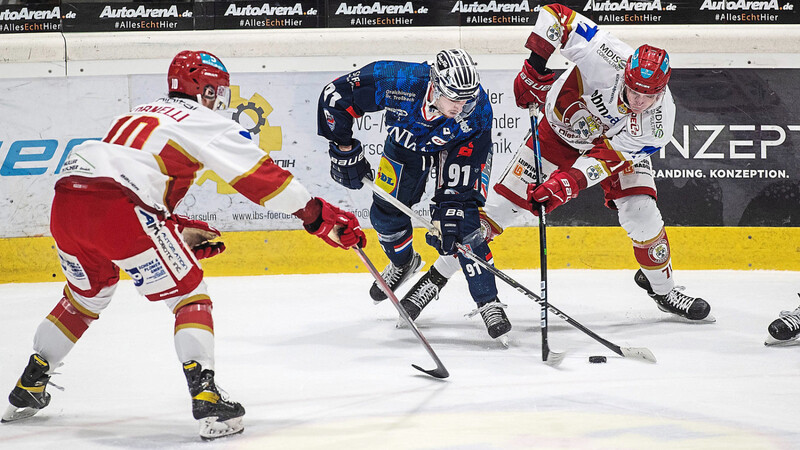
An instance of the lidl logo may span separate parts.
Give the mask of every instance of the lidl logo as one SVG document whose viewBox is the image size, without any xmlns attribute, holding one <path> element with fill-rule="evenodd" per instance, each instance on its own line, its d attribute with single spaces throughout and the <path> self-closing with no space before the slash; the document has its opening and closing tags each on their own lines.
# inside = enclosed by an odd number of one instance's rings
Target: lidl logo
<svg viewBox="0 0 800 450">
<path fill-rule="evenodd" d="M 402 173 L 402 164 L 390 160 L 384 156 L 383 156 L 380 161 L 375 183 L 380 188 L 396 197 L 397 193 L 396 191 L 399 179 Z"/>
</svg>

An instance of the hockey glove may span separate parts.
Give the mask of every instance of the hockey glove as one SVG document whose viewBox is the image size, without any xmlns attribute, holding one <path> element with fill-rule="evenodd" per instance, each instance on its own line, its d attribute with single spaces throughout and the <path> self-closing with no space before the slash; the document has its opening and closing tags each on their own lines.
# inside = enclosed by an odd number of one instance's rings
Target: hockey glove
<svg viewBox="0 0 800 450">
<path fill-rule="evenodd" d="M 462 202 L 443 202 L 438 205 L 431 205 L 431 215 L 433 220 L 433 224 L 439 228 L 441 235 L 441 239 L 430 233 L 426 233 L 426 242 L 433 247 L 442 255 L 451 255 L 456 253 L 456 243 L 459 242 L 460 236 L 461 223 L 464 218 L 464 210 Z"/>
<path fill-rule="evenodd" d="M 204 221 L 195 220 L 183 215 L 173 214 L 171 217 L 178 226 L 178 230 L 181 234 L 184 240 L 198 260 L 212 257 L 224 252 L 226 248 L 223 242 L 209 242 L 222 234 L 219 231 Z"/>
<path fill-rule="evenodd" d="M 362 179 L 372 171 L 368 161 L 365 157 L 363 148 L 357 139 L 352 139 L 352 149 L 345 151 L 340 150 L 338 145 L 331 141 L 329 144 L 329 154 L 331 158 L 331 168 L 330 172 L 333 180 L 349 189 L 357 190 L 363 187 Z"/>
<path fill-rule="evenodd" d="M 539 74 L 526 59 L 521 70 L 514 81 L 513 88 L 518 107 L 527 109 L 529 104 L 533 104 L 538 108 L 545 103 L 546 96 L 552 85 L 555 80 L 555 74 L 551 70 L 544 74 Z"/>
<path fill-rule="evenodd" d="M 539 216 L 539 205 L 544 204 L 546 214 L 550 213 L 557 207 L 578 196 L 579 191 L 587 186 L 587 181 L 583 173 L 576 169 L 572 168 L 565 171 L 556 170 L 549 178 L 540 185 L 532 184 L 528 184 L 528 202 L 531 203 L 531 210 L 535 216 Z"/>
<path fill-rule="evenodd" d="M 348 249 L 355 245 L 366 246 L 366 237 L 356 217 L 351 213 L 340 209 L 332 205 L 323 199 L 315 197 L 310 200 L 305 208 L 293 213 L 304 221 L 304 227 L 309 233 L 319 237 L 328 244 L 334 247 Z"/>
<path fill-rule="evenodd" d="M 579 137 L 588 141 L 592 141 L 605 133 L 609 128 L 603 124 L 599 118 L 595 116 L 587 109 L 585 104 L 578 100 L 566 108 L 563 115 L 565 124 L 571 128 Z"/>
</svg>

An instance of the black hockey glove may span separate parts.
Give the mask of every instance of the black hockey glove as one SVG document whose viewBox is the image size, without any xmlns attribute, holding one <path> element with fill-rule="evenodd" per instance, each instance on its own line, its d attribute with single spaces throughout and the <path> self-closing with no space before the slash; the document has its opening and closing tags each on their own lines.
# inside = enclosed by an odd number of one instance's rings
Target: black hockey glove
<svg viewBox="0 0 800 450">
<path fill-rule="evenodd" d="M 430 233 L 426 233 L 426 242 L 433 247 L 442 255 L 451 255 L 457 252 L 456 243 L 460 241 L 461 227 L 461 223 L 464 218 L 464 210 L 463 203 L 449 201 L 435 205 L 431 205 L 431 214 L 434 225 L 440 229 L 441 233 L 441 240 Z"/>
<path fill-rule="evenodd" d="M 357 139 L 352 139 L 352 149 L 348 151 L 343 151 L 339 149 L 337 144 L 331 141 L 329 147 L 329 152 L 331 159 L 331 176 L 333 180 L 349 189 L 357 190 L 363 188 L 362 178 L 372 171 L 369 163 L 365 157 L 363 148 Z"/>
</svg>

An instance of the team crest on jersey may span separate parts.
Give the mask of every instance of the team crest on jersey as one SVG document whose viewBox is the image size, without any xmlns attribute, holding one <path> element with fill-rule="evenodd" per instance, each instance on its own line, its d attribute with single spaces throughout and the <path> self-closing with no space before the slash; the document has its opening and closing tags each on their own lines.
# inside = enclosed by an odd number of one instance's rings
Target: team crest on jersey
<svg viewBox="0 0 800 450">
<path fill-rule="evenodd" d="M 599 179 L 604 171 L 602 167 L 598 163 L 597 165 L 591 166 L 586 170 L 586 174 L 588 179 L 594 181 Z"/>
<path fill-rule="evenodd" d="M 375 184 L 383 190 L 396 197 L 397 193 L 398 182 L 402 172 L 403 166 L 402 164 L 391 160 L 384 156 L 380 160 L 378 172 L 376 177 Z"/>
<path fill-rule="evenodd" d="M 546 32 L 547 39 L 554 42 L 560 42 L 561 38 L 563 34 L 563 29 L 560 23 L 555 23 L 549 27 Z"/>
</svg>

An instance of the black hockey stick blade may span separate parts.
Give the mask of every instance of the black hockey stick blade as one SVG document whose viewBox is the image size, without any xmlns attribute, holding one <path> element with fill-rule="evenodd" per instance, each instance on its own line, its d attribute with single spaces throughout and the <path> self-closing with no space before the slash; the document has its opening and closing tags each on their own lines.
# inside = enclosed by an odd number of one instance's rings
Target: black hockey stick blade
<svg viewBox="0 0 800 450">
<path fill-rule="evenodd" d="M 441 379 L 449 377 L 449 373 L 440 360 L 426 339 L 419 330 L 416 325 L 402 306 L 394 293 L 369 259 L 360 246 L 354 246 L 353 248 L 367 267 L 370 273 L 395 307 L 400 315 L 406 322 L 415 335 L 423 345 L 428 353 L 437 365 L 436 369 L 426 370 L 412 363 L 412 367 L 425 373 L 433 377 Z"/>
<path fill-rule="evenodd" d="M 445 367 L 441 366 L 431 370 L 427 370 L 420 367 L 415 364 L 412 364 L 412 367 L 431 376 L 436 378 L 443 379 L 449 377 L 449 373 Z"/>
<path fill-rule="evenodd" d="M 654 355 L 649 349 L 641 347 L 620 347 L 620 354 L 624 357 L 633 359 L 637 359 L 652 363 L 656 363 L 657 361 Z"/>
</svg>

